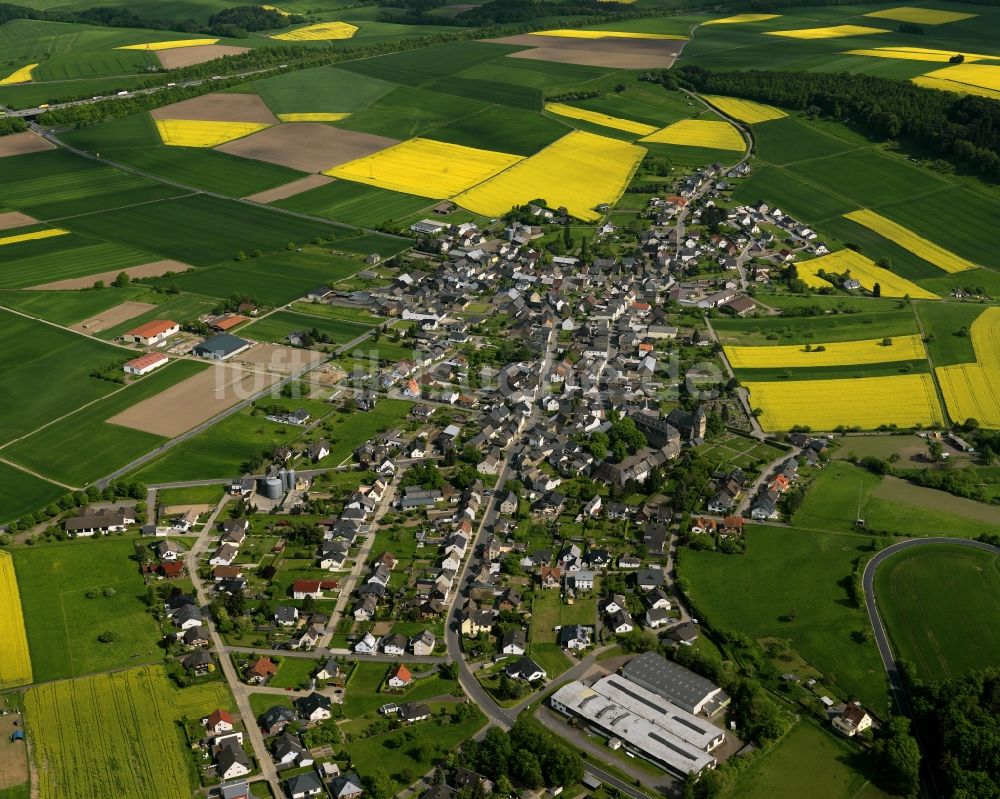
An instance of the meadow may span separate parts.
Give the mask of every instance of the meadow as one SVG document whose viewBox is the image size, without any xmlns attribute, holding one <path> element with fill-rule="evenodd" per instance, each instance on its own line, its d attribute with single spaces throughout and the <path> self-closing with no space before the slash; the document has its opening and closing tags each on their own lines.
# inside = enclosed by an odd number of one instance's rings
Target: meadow
<svg viewBox="0 0 1000 799">
<path fill-rule="evenodd" d="M 273 203 L 277 207 L 297 212 L 320 216 L 350 224 L 374 227 L 390 220 L 403 218 L 427 208 L 431 204 L 428 198 L 395 192 L 346 180 L 337 180 L 330 183 Z"/>
<path fill-rule="evenodd" d="M 27 727 L 34 741 L 32 755 L 38 767 L 40 799 L 89 799 L 96 796 L 116 796 L 125 799 L 138 799 L 152 795 L 166 799 L 187 799 L 196 785 L 177 724 L 181 719 L 202 717 L 218 707 L 231 708 L 234 702 L 223 682 L 213 682 L 178 691 L 159 667 L 148 667 L 37 686 L 28 691 L 25 704 Z"/>
<path fill-rule="evenodd" d="M 0 306 L 22 312 L 31 316 L 67 326 L 95 316 L 108 309 L 148 293 L 145 287 L 130 287 L 124 288 L 110 287 L 104 290 L 59 291 L 43 290 L 36 291 L 0 289 Z"/>
<path fill-rule="evenodd" d="M 289 113 L 327 112 L 331 111 L 351 112 L 363 109 L 395 88 L 396 83 L 362 75 L 335 67 L 320 67 L 315 69 L 295 71 L 267 78 L 253 83 L 249 87 L 254 93 L 258 94 L 275 114 Z"/>
<path fill-rule="evenodd" d="M 157 280 L 157 285 L 177 287 L 182 291 L 208 297 L 227 298 L 237 291 L 244 293 L 267 305 L 278 306 L 299 298 L 318 285 L 334 283 L 354 274 L 364 266 L 360 259 L 337 256 L 309 247 L 302 252 L 286 251 L 241 261 L 230 261 L 212 267 Z"/>
<path fill-rule="evenodd" d="M 67 279 L 77 278 L 108 271 L 126 269 L 156 260 L 155 256 L 137 249 L 99 240 L 74 233 L 69 235 L 14 246 L 4 253 L 4 261 L 0 268 L 0 288 L 17 289 Z"/>
<path fill-rule="evenodd" d="M 314 315 L 306 315 L 291 311 L 278 311 L 248 326 L 243 332 L 249 337 L 264 341 L 285 342 L 289 334 L 316 329 L 320 334 L 328 336 L 333 344 L 343 345 L 370 331 L 372 326 L 359 324 L 350 321 L 321 318 Z"/>
<path fill-rule="evenodd" d="M 73 485 L 83 485 L 93 482 L 161 444 L 166 439 L 153 434 L 130 428 L 109 424 L 105 421 L 142 400 L 157 394 L 169 387 L 208 368 L 208 364 L 185 361 L 174 361 L 121 390 L 71 414 L 2 450 L 4 457 L 54 479 Z"/>
<path fill-rule="evenodd" d="M 869 625 L 866 613 L 851 601 L 847 588 L 856 560 L 869 551 L 869 537 L 819 533 L 799 528 L 752 527 L 747 536 L 747 553 L 740 558 L 707 551 L 681 550 L 677 573 L 688 581 L 696 614 L 713 625 L 742 631 L 758 639 L 768 637 L 787 639 L 794 650 L 824 674 L 824 684 L 834 685 L 841 694 L 858 696 L 862 702 L 881 714 L 888 708 L 884 674 L 875 645 L 859 636 Z"/>
<path fill-rule="evenodd" d="M 0 524 L 12 521 L 47 505 L 65 494 L 67 489 L 29 474 L 9 464 L 0 462 Z M 0 449 L 0 457 L 4 453 Z"/>
<path fill-rule="evenodd" d="M 896 657 L 915 663 L 918 676 L 927 681 L 959 677 L 966 672 L 995 665 L 1000 657 L 1000 631 L 993 622 L 1000 613 L 1000 558 L 990 553 L 954 545 L 919 547 L 897 554 L 881 565 L 876 573 L 875 592 L 883 621 L 889 633 Z"/>
<path fill-rule="evenodd" d="M 27 433 L 47 422 L 111 392 L 115 385 L 90 376 L 91 370 L 104 368 L 127 356 L 127 351 L 0 309 L 3 347 L 0 353 L 0 371 L 4 376 L 0 389 L 0 428 L 4 431 L 0 445 Z M 44 375 L 44 388 L 39 388 L 39 375 Z"/>
<path fill-rule="evenodd" d="M 4 640 L 4 656 L 0 661 L 0 690 L 6 689 L 30 683 L 32 679 L 32 670 L 17 581 L 10 552 L 0 551 L 0 640 Z"/>
<path fill-rule="evenodd" d="M 744 344 L 801 343 L 840 342 L 881 337 L 908 336 L 917 333 L 917 325 L 912 311 L 908 309 L 897 309 L 889 301 L 851 299 L 852 307 L 859 308 L 859 312 L 830 315 L 793 317 L 727 318 L 713 319 L 712 324 L 724 344 Z M 931 306 L 922 304 L 921 311 Z"/>
<path fill-rule="evenodd" d="M 146 591 L 137 563 L 133 558 L 135 537 L 82 539 L 13 550 L 35 680 L 41 682 L 159 661 L 162 656 L 158 647 L 159 629 L 144 602 Z M 98 642 L 97 636 L 108 629 L 115 633 L 116 641 L 111 645 Z M 98 594 L 93 599 L 86 596 L 91 590 Z M 111 596 L 103 595 L 107 589 L 114 589 Z"/>
</svg>

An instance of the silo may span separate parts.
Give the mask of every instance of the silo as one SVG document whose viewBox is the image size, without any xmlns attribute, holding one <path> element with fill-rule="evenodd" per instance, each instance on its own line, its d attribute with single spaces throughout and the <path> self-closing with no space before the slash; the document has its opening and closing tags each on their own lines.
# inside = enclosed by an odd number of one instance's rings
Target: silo
<svg viewBox="0 0 1000 799">
<path fill-rule="evenodd" d="M 288 483 L 288 474 L 287 469 L 283 468 L 279 472 L 278 476 L 280 480 L 283 491 L 287 491 L 291 488 Z"/>
<path fill-rule="evenodd" d="M 290 491 L 294 490 L 296 483 L 296 473 L 294 469 L 288 469 L 286 474 L 287 480 L 285 487 L 286 491 Z"/>
<path fill-rule="evenodd" d="M 265 485 L 265 495 L 268 499 L 275 500 L 279 500 L 282 495 L 282 480 L 276 477 L 266 478 Z"/>
</svg>

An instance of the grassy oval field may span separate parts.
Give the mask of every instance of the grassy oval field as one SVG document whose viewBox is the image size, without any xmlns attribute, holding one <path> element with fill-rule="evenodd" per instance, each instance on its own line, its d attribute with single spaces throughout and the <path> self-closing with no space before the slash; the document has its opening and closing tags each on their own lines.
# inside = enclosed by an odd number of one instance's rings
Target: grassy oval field
<svg viewBox="0 0 1000 799">
<path fill-rule="evenodd" d="M 896 657 L 916 663 L 918 675 L 925 680 L 935 680 L 959 676 L 969 670 L 1000 664 L 1000 627 L 995 623 L 1000 616 L 1000 558 L 987 552 L 957 545 L 932 545 L 902 552 L 880 565 L 875 578 L 875 596 Z"/>
</svg>

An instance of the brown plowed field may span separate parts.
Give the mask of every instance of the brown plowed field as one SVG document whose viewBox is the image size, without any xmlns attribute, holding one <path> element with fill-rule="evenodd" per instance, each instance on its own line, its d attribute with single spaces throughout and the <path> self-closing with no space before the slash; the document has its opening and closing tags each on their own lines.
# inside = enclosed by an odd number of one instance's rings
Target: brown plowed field
<svg viewBox="0 0 1000 799">
<path fill-rule="evenodd" d="M 244 198 L 259 203 L 270 203 L 290 197 L 332 182 L 335 179 L 319 174 L 313 174 L 308 176 L 277 187 L 248 196 Z"/>
<path fill-rule="evenodd" d="M 497 43 L 530 47 L 507 57 L 602 67 L 630 69 L 641 68 L 669 68 L 685 44 L 685 40 L 613 39 L 582 39 L 524 34 L 515 36 L 486 40 Z"/>
<path fill-rule="evenodd" d="M 199 64 L 228 55 L 237 55 L 249 51 L 249 48 L 226 45 L 200 45 L 202 46 L 185 47 L 156 51 L 156 55 L 165 68 L 172 69 Z"/>
<path fill-rule="evenodd" d="M 272 385 L 279 380 L 278 376 L 247 372 L 240 368 L 225 364 L 213 364 L 211 367 L 143 401 L 108 419 L 107 422 L 167 437 L 173 437 L 181 434 L 255 393 Z"/>
<path fill-rule="evenodd" d="M 0 212 L 0 230 L 6 230 L 34 224 L 38 223 L 38 220 L 25 214 L 18 212 Z"/>
<path fill-rule="evenodd" d="M 54 149 L 54 145 L 29 131 L 0 137 L 0 157 L 13 156 Z"/>
<path fill-rule="evenodd" d="M 321 123 L 294 123 L 276 126 L 240 139 L 220 145 L 216 149 L 230 154 L 264 161 L 308 172 L 319 172 L 373 153 L 399 143 L 395 139 L 340 129 Z"/>
<path fill-rule="evenodd" d="M 212 93 L 158 108 L 150 112 L 154 119 L 167 120 L 197 120 L 231 122 L 252 122 L 273 124 L 279 122 L 258 95 L 252 94 L 225 93 Z"/>
<path fill-rule="evenodd" d="M 131 278 L 138 277 L 157 277 L 170 272 L 182 272 L 192 268 L 188 265 L 174 260 L 161 260 L 120 270 L 94 274 L 78 278 L 69 279 L 33 286 L 33 290 L 74 290 L 90 288 L 99 280 L 103 280 L 107 284 L 113 281 L 122 270 Z"/>
<path fill-rule="evenodd" d="M 112 327 L 156 308 L 153 304 L 131 301 L 127 301 L 111 308 L 99 314 L 71 326 L 71 329 L 84 333 L 93 334 Z"/>
</svg>

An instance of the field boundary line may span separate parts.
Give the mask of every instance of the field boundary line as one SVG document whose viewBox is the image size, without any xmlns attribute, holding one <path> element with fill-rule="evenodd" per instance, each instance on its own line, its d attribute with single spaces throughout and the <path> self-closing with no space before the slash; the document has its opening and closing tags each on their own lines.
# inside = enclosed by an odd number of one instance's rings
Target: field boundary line
<svg viewBox="0 0 1000 799">
<path fill-rule="evenodd" d="M 80 488 L 66 484 L 56 480 L 44 476 L 25 467 L 0 456 L 0 462 L 11 467 L 28 474 L 34 477 L 74 492 L 80 490 Z M 2 446 L 6 446 L 11 443 L 21 439 L 16 439 Z"/>
<path fill-rule="evenodd" d="M 54 222 L 90 216 L 97 214 L 111 213 L 119 210 L 153 204 L 172 201 L 189 197 L 202 193 L 196 190 L 184 194 L 135 203 L 106 209 L 62 217 L 56 217 L 44 220 L 43 221 L 50 222 Z"/>
</svg>

